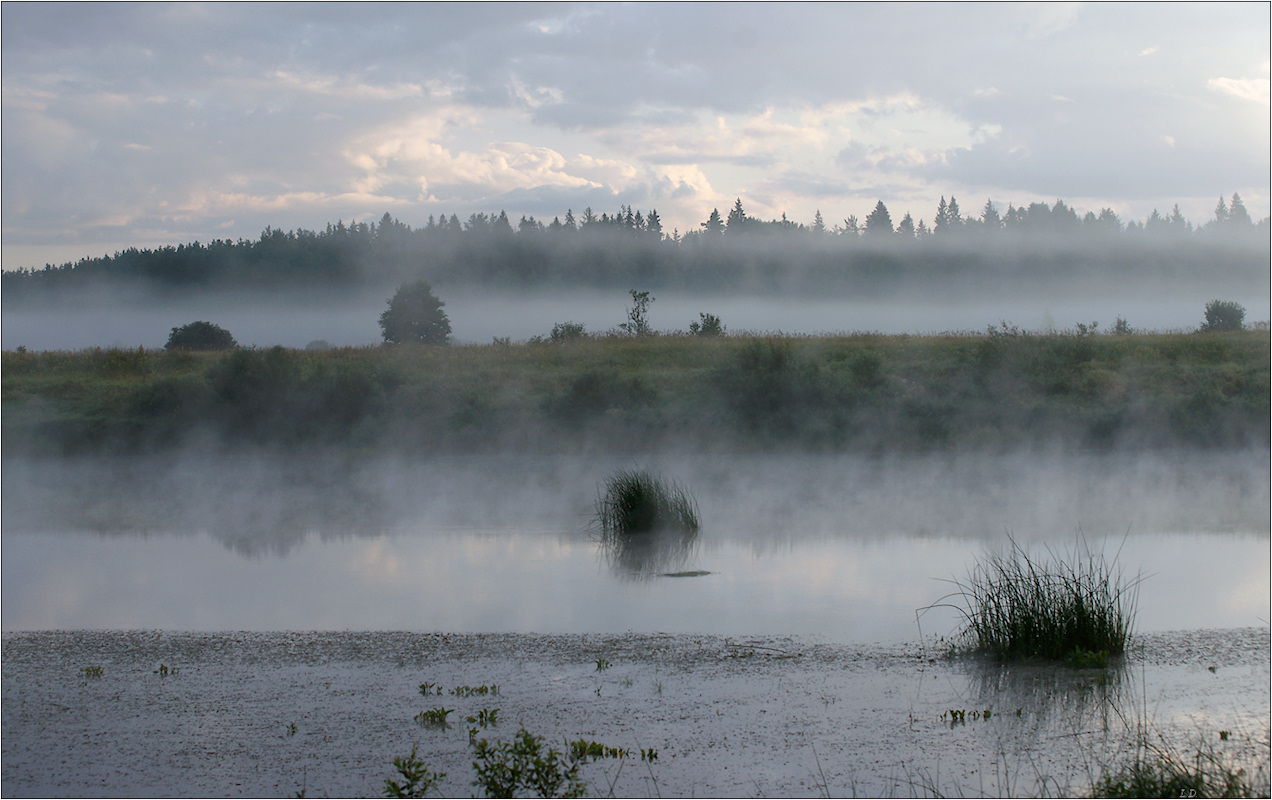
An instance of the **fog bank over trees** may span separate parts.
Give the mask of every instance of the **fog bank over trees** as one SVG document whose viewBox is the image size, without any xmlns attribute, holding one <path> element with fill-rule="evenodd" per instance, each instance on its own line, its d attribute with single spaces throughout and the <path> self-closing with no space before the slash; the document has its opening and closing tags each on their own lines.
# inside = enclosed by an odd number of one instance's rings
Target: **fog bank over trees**
<svg viewBox="0 0 1272 800">
<path fill-rule="evenodd" d="M 867 217 L 828 222 L 819 211 L 811 223 L 750 217 L 741 198 L 724 213 L 715 208 L 695 231 L 665 230 L 656 209 L 643 211 L 624 206 L 614 213 L 571 209 L 547 222 L 523 215 L 515 223 L 507 213 L 433 217 L 414 229 L 386 212 L 378 222 L 329 223 L 322 231 L 265 229 L 258 239 L 220 240 L 151 249 L 132 248 L 106 256 L 2 274 L 5 304 L 100 288 L 145 288 L 176 297 L 209 290 L 240 289 L 269 296 L 279 290 L 393 286 L 408 280 L 425 280 L 436 286 L 517 289 L 558 287 L 680 289 L 710 291 L 869 294 L 911 289 L 979 291 L 1024 290 L 1041 287 L 1097 288 L 1106 285 L 1167 289 L 1177 286 L 1267 292 L 1270 219 L 1252 220 L 1239 195 L 1219 198 L 1213 218 L 1197 225 L 1183 217 L 1177 205 L 1165 215 L 1155 211 L 1144 220 L 1123 221 L 1110 209 L 1080 214 L 1062 200 L 1001 208 L 990 200 L 974 212 L 965 211 L 955 197 L 943 198 L 930 221 L 905 212 L 898 220 L 881 199 Z"/>
</svg>

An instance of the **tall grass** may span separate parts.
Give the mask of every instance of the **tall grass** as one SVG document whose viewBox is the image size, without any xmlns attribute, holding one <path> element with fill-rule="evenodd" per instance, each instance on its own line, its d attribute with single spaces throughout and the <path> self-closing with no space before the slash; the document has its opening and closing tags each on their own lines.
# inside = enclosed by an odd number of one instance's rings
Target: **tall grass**
<svg viewBox="0 0 1272 800">
<path fill-rule="evenodd" d="M 596 521 L 603 533 L 623 535 L 663 532 L 697 532 L 699 525 L 697 505 L 689 493 L 678 484 L 666 481 L 646 470 L 621 470 L 606 478 L 604 493 L 597 500 Z"/>
<path fill-rule="evenodd" d="M 1153 743 L 1143 736 L 1138 743 L 1134 757 L 1118 771 L 1106 771 L 1092 788 L 1092 796 L 1102 798 L 1246 798 L 1268 797 L 1267 771 L 1261 767 L 1252 775 L 1244 768 L 1230 763 L 1204 742 L 1198 746 L 1196 752 L 1182 751 L 1168 745 Z"/>
<path fill-rule="evenodd" d="M 960 636 L 971 649 L 1004 658 L 1078 659 L 1085 663 L 1091 655 L 1117 656 L 1124 652 L 1131 635 L 1139 577 L 1125 583 L 1119 568 L 1081 542 L 1063 559 L 1048 548 L 1045 557 L 1033 558 L 1012 538 L 1009 553 L 989 553 L 970 570 L 967 580 L 954 582 L 958 590 L 951 595 L 966 621 Z"/>
<path fill-rule="evenodd" d="M 914 451 L 1062 443 L 1083 447 L 1266 446 L 1269 430 L 1269 366 L 1266 332 L 1109 336 L 974 335 L 789 337 L 777 336 L 583 336 L 562 347 L 540 344 L 456 345 L 447 348 L 377 347 L 303 351 L 249 350 L 227 354 L 161 351 L 3 352 L 3 445 L 6 452 L 177 447 L 193 429 L 232 446 L 347 446 L 404 450 L 549 449 L 611 448 L 625 452 L 676 449 L 725 451 L 757 448 L 856 451 Z"/>
</svg>

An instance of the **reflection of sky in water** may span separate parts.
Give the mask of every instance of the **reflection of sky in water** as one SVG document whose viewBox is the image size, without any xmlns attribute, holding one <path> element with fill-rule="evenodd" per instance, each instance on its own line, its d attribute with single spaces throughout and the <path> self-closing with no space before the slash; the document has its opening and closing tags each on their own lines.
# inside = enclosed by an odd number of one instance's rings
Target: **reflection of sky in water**
<svg viewBox="0 0 1272 800">
<path fill-rule="evenodd" d="M 667 559 L 616 560 L 585 532 L 600 477 L 635 460 L 605 456 L 434 459 L 417 462 L 330 462 L 238 457 L 3 463 L 2 629 L 99 628 L 515 631 L 520 632 L 704 632 L 728 634 L 819 634 L 842 641 L 895 641 L 916 639 L 915 610 L 938 601 L 986 549 L 1003 546 L 1009 530 L 1029 550 L 1071 551 L 1078 531 L 1111 557 L 1121 545 L 1120 565 L 1148 576 L 1140 588 L 1138 627 L 1147 630 L 1267 625 L 1269 613 L 1269 486 L 1267 451 L 1089 456 L 1051 453 L 998 456 L 943 455 L 920 457 L 660 456 L 640 463 L 688 485 L 698 500 L 704 528 L 696 540 Z M 949 634 L 958 618 L 939 608 L 921 620 L 924 635 Z M 667 572 L 706 570 L 695 578 L 627 574 L 623 564 Z"/>
<path fill-rule="evenodd" d="M 596 545 L 580 536 L 524 531 L 492 533 L 453 531 L 402 531 L 388 535 L 308 543 L 285 556 L 242 558 L 208 535 L 103 536 L 94 534 L 4 533 L 3 629 L 107 628 L 226 629 L 376 629 L 545 632 L 705 632 L 727 634 L 818 634 L 841 641 L 895 641 L 916 639 L 915 609 L 933 602 L 950 588 L 936 579 L 963 576 L 983 542 L 896 536 L 880 540 L 818 538 L 759 553 L 747 543 L 705 535 L 691 566 L 711 575 L 624 580 L 608 568 Z M 1120 561 L 1151 576 L 1140 586 L 1137 628 L 1147 630 L 1265 625 L 1269 600 L 1269 539 L 1255 535 L 1173 534 L 1128 537 Z M 939 609 L 923 617 L 924 634 L 948 633 L 954 617 Z"/>
</svg>

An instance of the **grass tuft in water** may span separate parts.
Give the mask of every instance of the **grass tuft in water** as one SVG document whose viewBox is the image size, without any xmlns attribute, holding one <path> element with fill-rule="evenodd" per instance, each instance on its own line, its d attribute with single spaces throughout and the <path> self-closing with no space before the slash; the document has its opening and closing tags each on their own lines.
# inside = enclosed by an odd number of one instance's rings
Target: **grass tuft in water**
<svg viewBox="0 0 1272 800">
<path fill-rule="evenodd" d="M 955 581 L 958 590 L 951 596 L 961 602 L 955 604 L 966 620 L 960 637 L 971 649 L 1007 659 L 1040 658 L 1060 661 L 1082 656 L 1083 666 L 1123 654 L 1130 639 L 1139 577 L 1125 584 L 1119 569 L 1081 543 L 1063 559 L 1048 548 L 1046 558 L 1033 558 L 1012 539 L 1009 554 L 988 554 L 972 568 L 966 581 Z"/>
<path fill-rule="evenodd" d="M 606 478 L 604 494 L 597 501 L 596 522 L 605 535 L 625 535 L 650 533 L 662 531 L 695 532 L 699 529 L 698 509 L 695 502 L 688 492 L 674 482 L 670 483 L 646 470 L 628 471 L 622 470 Z"/>
</svg>

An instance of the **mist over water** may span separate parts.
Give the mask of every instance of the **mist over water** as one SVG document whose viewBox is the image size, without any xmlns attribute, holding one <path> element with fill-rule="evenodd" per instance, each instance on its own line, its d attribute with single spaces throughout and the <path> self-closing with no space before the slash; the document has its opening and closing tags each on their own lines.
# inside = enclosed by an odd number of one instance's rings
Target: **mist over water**
<svg viewBox="0 0 1272 800">
<path fill-rule="evenodd" d="M 648 318 L 655 331 L 684 331 L 705 312 L 719 316 L 729 332 L 812 334 L 855 332 L 924 334 L 980 331 L 1004 321 L 1035 332 L 1072 330 L 1077 323 L 1099 322 L 1100 330 L 1111 330 L 1119 316 L 1137 331 L 1193 331 L 1202 323 L 1205 304 L 1216 298 L 1205 290 L 1171 294 L 1042 291 L 1016 296 L 997 294 L 951 299 L 947 291 L 910 291 L 882 296 L 758 295 L 666 289 L 654 292 Z M 292 295 L 268 296 L 213 292 L 176 300 L 134 294 L 72 296 L 57 304 L 8 304 L 0 318 L 4 349 L 65 350 L 105 347 L 160 349 L 173 328 L 203 319 L 227 328 L 242 346 L 302 348 L 318 340 L 337 347 L 379 345 L 383 341 L 378 321 L 394 289 L 362 289 L 339 295 Z M 631 299 L 626 292 L 579 289 L 519 292 L 465 288 L 439 292 L 452 326 L 452 341 L 461 344 L 490 344 L 496 337 L 520 341 L 549 334 L 558 322 L 578 322 L 594 334 L 613 330 L 623 321 Z M 1266 292 L 1222 296 L 1244 305 L 1247 323 L 1272 319 L 1272 304 Z"/>
<path fill-rule="evenodd" d="M 301 630 L 377 629 L 545 632 L 661 631 L 742 634 L 810 633 L 842 641 L 903 641 L 918 638 L 915 610 L 937 601 L 986 549 L 1006 546 L 1008 534 L 1035 551 L 1069 552 L 1080 540 L 1116 559 L 1130 580 L 1141 573 L 1138 626 L 1142 630 L 1264 625 L 1269 601 L 1269 490 L 1267 452 L 1255 451 L 1087 455 L 1059 452 L 914 456 L 544 457 L 466 457 L 432 460 L 316 461 L 196 455 L 123 459 L 4 461 L 3 629 L 114 628 Z M 644 465 L 688 486 L 699 503 L 703 527 L 692 550 L 666 570 L 710 573 L 685 578 L 619 569 L 588 530 L 599 482 L 611 469 Z M 922 634 L 948 634 L 958 619 L 941 609 L 923 616 Z"/>
</svg>

